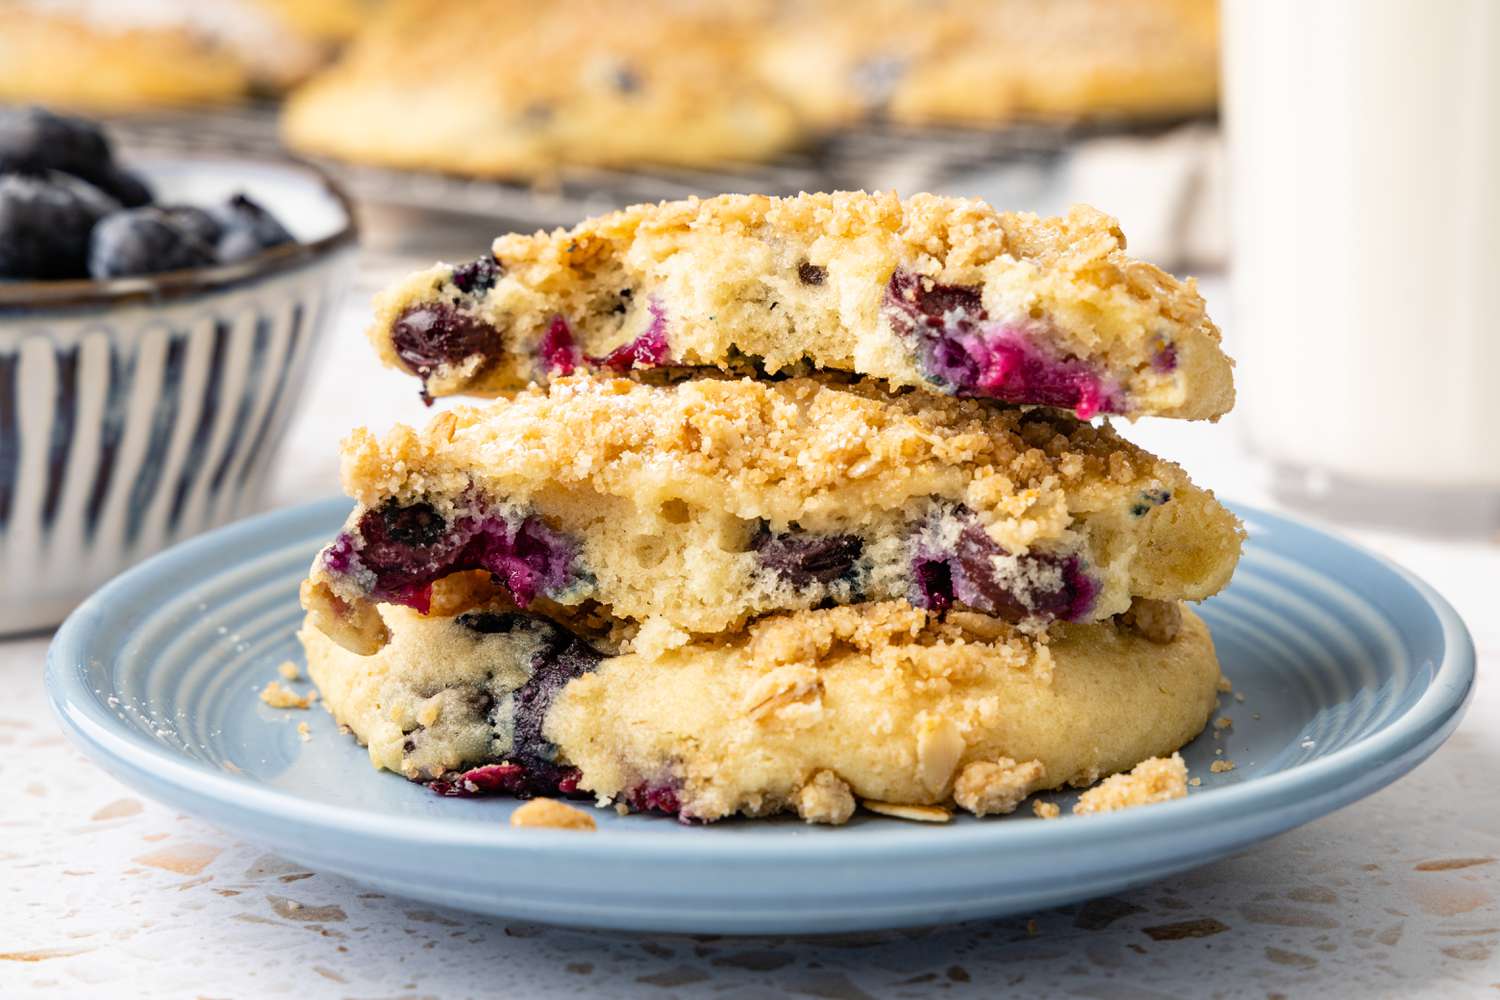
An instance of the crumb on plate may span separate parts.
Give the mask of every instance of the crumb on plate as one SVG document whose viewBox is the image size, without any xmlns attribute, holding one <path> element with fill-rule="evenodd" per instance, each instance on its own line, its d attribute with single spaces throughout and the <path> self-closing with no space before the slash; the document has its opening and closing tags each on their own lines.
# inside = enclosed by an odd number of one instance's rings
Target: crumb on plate
<svg viewBox="0 0 1500 1000">
<path fill-rule="evenodd" d="M 316 692 L 311 692 L 305 696 L 299 695 L 294 691 L 284 687 L 273 679 L 259 693 L 260 701 L 271 707 L 281 709 L 307 709 L 317 698 Z"/>
<path fill-rule="evenodd" d="M 510 825 L 514 827 L 537 827 L 592 831 L 597 830 L 594 818 L 581 810 L 554 799 L 538 798 L 524 803 L 511 814 Z"/>
<path fill-rule="evenodd" d="M 1151 758 L 1143 761 L 1128 773 L 1117 774 L 1082 794 L 1073 810 L 1075 815 L 1108 812 L 1131 807 L 1167 801 L 1185 796 L 1187 784 L 1187 768 L 1180 755 L 1175 753 L 1169 758 Z"/>
</svg>

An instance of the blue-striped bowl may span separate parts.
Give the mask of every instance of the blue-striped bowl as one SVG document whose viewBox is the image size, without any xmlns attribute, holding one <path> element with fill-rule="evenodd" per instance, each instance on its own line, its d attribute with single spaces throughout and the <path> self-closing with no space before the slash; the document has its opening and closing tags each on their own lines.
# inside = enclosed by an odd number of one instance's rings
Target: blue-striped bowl
<svg viewBox="0 0 1500 1000">
<path fill-rule="evenodd" d="M 208 205 L 242 190 L 276 214 L 300 240 L 241 263 L 127 280 L 0 283 L 0 635 L 54 625 L 103 581 L 177 540 L 242 516 L 260 503 L 268 469 L 307 379 L 316 343 L 332 317 L 352 271 L 355 228 L 350 202 L 321 173 L 299 165 L 220 160 L 181 160 L 138 163 L 164 201 Z"/>
</svg>

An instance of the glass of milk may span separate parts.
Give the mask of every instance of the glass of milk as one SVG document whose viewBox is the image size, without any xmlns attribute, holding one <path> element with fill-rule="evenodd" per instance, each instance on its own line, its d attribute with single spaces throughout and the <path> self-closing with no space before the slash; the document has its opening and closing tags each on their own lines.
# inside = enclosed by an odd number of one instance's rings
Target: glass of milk
<svg viewBox="0 0 1500 1000">
<path fill-rule="evenodd" d="M 1224 0 L 1224 117 L 1228 138 L 1234 308 L 1242 421 L 1254 451 L 1271 462 L 1278 498 L 1334 516 L 1446 531 L 1495 531 L 1500 523 L 1500 1 L 1482 0 Z"/>
</svg>

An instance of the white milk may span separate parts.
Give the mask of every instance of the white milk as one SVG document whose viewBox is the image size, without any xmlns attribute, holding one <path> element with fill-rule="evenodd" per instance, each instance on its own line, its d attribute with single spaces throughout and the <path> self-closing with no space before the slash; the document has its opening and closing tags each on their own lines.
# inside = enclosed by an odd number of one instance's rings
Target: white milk
<svg viewBox="0 0 1500 1000">
<path fill-rule="evenodd" d="M 1500 497 L 1500 135 L 1500 3 L 1495 0 L 1225 0 L 1225 117 L 1229 141 L 1234 314 L 1243 423 L 1258 454 L 1318 481 Z"/>
</svg>

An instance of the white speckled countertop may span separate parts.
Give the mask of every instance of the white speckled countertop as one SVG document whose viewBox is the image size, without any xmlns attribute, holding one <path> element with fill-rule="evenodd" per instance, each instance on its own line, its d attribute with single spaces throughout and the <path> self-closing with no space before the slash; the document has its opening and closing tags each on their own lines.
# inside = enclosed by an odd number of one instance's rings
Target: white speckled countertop
<svg viewBox="0 0 1500 1000">
<path fill-rule="evenodd" d="M 819 939 L 680 937 L 570 931 L 433 909 L 309 871 L 142 798 L 105 775 L 66 743 L 45 703 L 42 682 L 45 637 L 0 645 L 0 997 L 548 997 L 570 995 L 866 998 L 1017 994 L 1117 998 L 1327 996 L 1500 996 L 1500 692 L 1482 675 L 1500 668 L 1500 544 L 1425 541 L 1371 532 L 1350 533 L 1428 579 L 1460 609 L 1479 647 L 1481 682 L 1464 723 L 1449 743 L 1412 775 L 1367 800 L 1227 860 L 1126 894 L 1029 916 L 943 928 Z M 335 492 L 334 440 L 353 424 L 422 416 L 408 382 L 376 367 L 360 335 L 364 301 L 353 301 L 320 368 L 321 385 L 289 436 L 275 502 L 290 503 Z M 1214 427 L 1145 421 L 1128 430 L 1133 440 L 1186 464 L 1196 480 L 1228 496 L 1264 503 L 1265 492 L 1254 464 L 1235 448 L 1233 419 Z"/>
</svg>

